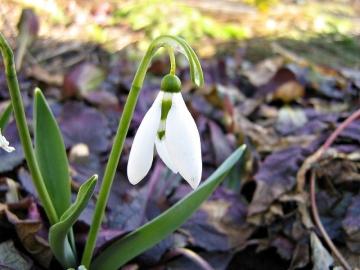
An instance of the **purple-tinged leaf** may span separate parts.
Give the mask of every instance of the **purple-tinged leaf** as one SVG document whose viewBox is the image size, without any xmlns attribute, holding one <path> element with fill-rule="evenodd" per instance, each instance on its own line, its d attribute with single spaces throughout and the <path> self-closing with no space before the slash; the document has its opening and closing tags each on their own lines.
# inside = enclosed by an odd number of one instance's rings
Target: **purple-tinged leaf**
<svg viewBox="0 0 360 270">
<path fill-rule="evenodd" d="M 356 195 L 358 196 L 353 197 L 352 201 L 348 209 L 344 220 L 342 225 L 347 237 L 346 238 L 346 242 L 349 249 L 354 252 L 360 252 L 360 195 Z"/>
<path fill-rule="evenodd" d="M 65 145 L 68 147 L 81 143 L 86 144 L 92 152 L 98 153 L 107 151 L 110 145 L 109 138 L 110 132 L 106 117 L 94 108 L 90 108 L 79 102 L 70 102 L 63 105 L 63 110 L 59 118 L 59 123 L 64 137 Z"/>
<path fill-rule="evenodd" d="M 14 121 L 10 123 L 9 124 L 3 134 L 7 139 L 9 142 L 11 146 L 15 147 L 15 151 L 8 153 L 1 149 L 0 150 L 0 173 L 7 172 L 11 171 L 22 163 L 24 159 L 24 155 L 21 143 L 18 134 L 16 125 Z"/>
<path fill-rule="evenodd" d="M 221 129 L 215 122 L 211 121 L 208 122 L 209 127 L 212 144 L 214 152 L 215 160 L 215 164 L 218 165 L 222 163 L 226 158 L 226 157 L 230 155 L 233 150 L 233 148 L 228 138 Z"/>
<path fill-rule="evenodd" d="M 286 192 L 291 190 L 296 185 L 296 174 L 306 156 L 311 153 L 300 147 L 294 146 L 274 153 L 268 156 L 260 166 L 259 171 L 255 174 L 254 178 L 256 182 L 256 189 L 251 203 L 249 206 L 249 215 L 256 214 L 264 211 L 270 207 L 271 203 L 277 199 Z"/>
</svg>

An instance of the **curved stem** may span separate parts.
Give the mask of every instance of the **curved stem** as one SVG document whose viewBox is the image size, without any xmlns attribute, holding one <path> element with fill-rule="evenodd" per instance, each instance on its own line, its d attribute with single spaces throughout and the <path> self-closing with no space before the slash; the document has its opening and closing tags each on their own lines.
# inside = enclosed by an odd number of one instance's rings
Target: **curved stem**
<svg viewBox="0 0 360 270">
<path fill-rule="evenodd" d="M 183 53 L 187 56 L 190 64 L 190 71 L 192 79 L 197 85 L 201 85 L 203 82 L 203 76 L 199 61 L 189 45 L 183 40 L 177 37 L 169 36 L 160 36 L 151 43 L 137 70 L 120 120 L 114 142 L 105 171 L 97 202 L 88 237 L 85 247 L 82 259 L 82 263 L 87 269 L 89 267 L 95 246 L 98 233 L 100 229 L 110 191 L 125 140 L 133 115 L 136 104 L 148 67 L 153 56 L 160 47 L 177 46 L 181 48 Z M 175 58 L 173 54 L 169 53 L 171 61 L 175 61 Z"/>
<path fill-rule="evenodd" d="M 30 171 L 34 185 L 38 193 L 40 200 L 49 219 L 51 224 L 55 224 L 58 220 L 56 212 L 48 193 L 45 185 L 37 162 L 35 156 L 31 139 L 26 120 L 21 94 L 19 88 L 16 72 L 13 53 L 9 45 L 1 33 L 0 34 L 0 47 L 4 62 L 6 77 L 11 98 L 12 105 L 17 126 L 26 161 Z"/>
<path fill-rule="evenodd" d="M 170 72 L 169 72 L 171 75 L 175 75 L 176 73 L 176 61 L 173 48 L 169 46 L 166 46 L 166 48 L 168 52 L 170 59 L 170 63 L 171 67 L 170 68 Z"/>
</svg>

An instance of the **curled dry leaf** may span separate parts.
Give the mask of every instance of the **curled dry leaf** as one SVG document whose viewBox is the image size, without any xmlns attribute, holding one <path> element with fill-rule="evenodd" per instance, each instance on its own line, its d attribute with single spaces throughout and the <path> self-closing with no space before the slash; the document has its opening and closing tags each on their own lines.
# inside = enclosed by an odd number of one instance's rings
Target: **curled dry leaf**
<svg viewBox="0 0 360 270">
<path fill-rule="evenodd" d="M 240 249 L 245 247 L 247 240 L 254 231 L 254 227 L 246 222 L 247 210 L 247 205 L 238 198 L 233 192 L 220 188 L 209 201 L 203 203 L 199 211 L 195 213 L 193 217 L 183 226 L 183 229 L 189 233 L 191 245 L 200 247 L 208 251 L 228 251 L 234 248 Z"/>
<path fill-rule="evenodd" d="M 249 216 L 257 214 L 267 210 L 273 202 L 286 192 L 290 191 L 296 184 L 296 173 L 308 152 L 307 150 L 301 147 L 293 146 L 281 151 L 275 152 L 267 157 L 262 164 L 258 172 L 254 176 L 256 184 L 256 189 L 252 200 L 249 206 Z"/>
<path fill-rule="evenodd" d="M 278 99 L 286 103 L 297 100 L 302 97 L 303 97 L 305 93 L 304 88 L 300 83 L 297 78 L 296 74 L 290 69 L 286 67 L 283 67 L 279 69 L 269 81 L 264 84 L 260 86 L 257 95 L 267 95 L 269 100 L 274 100 Z"/>
<path fill-rule="evenodd" d="M 9 222 L 15 226 L 16 232 L 19 238 L 24 247 L 41 265 L 48 268 L 52 259 L 52 253 L 49 246 L 48 242 L 43 238 L 42 234 L 42 230 L 44 225 L 42 221 L 40 220 L 38 214 L 36 219 L 21 219 L 15 214 L 11 211 L 7 205 L 2 204 L 0 207 L 0 213 L 4 214 Z M 17 205 L 23 208 L 23 207 L 34 208 L 30 211 L 34 211 L 37 206 L 32 200 L 25 199 Z"/>
<path fill-rule="evenodd" d="M 346 234 L 346 243 L 348 247 L 351 251 L 359 253 L 360 251 L 360 195 L 358 195 L 354 197 L 353 198 L 350 205 L 348 209 L 344 220 L 343 221 L 342 226 Z"/>
</svg>

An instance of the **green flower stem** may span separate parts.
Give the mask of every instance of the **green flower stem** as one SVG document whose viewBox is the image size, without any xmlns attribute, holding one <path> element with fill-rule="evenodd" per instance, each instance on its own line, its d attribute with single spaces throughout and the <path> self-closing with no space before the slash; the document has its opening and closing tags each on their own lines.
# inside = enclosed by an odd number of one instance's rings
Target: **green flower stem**
<svg viewBox="0 0 360 270">
<path fill-rule="evenodd" d="M 172 75 L 175 75 L 176 73 L 176 61 L 175 57 L 174 50 L 171 46 L 166 46 L 166 48 L 168 52 L 170 59 L 170 63 L 171 67 L 170 68 L 170 72 L 168 72 Z"/>
<path fill-rule="evenodd" d="M 104 174 L 103 181 L 99 193 L 91 226 L 82 259 L 82 263 L 87 269 L 89 267 L 96 242 L 97 235 L 100 228 L 112 184 L 116 171 L 125 140 L 137 101 L 145 75 L 153 54 L 153 49 L 151 46 L 148 50 L 140 65 L 136 74 L 124 108 L 114 141 L 114 142 Z"/>
<path fill-rule="evenodd" d="M 32 178 L 34 184 L 44 208 L 48 218 L 49 218 L 51 224 L 54 224 L 59 220 L 50 198 L 43 180 L 38 164 L 36 160 L 32 143 L 26 120 L 21 94 L 19 88 L 16 72 L 13 53 L 9 45 L 1 33 L 0 34 L 0 49 L 4 60 L 5 72 L 11 98 L 12 105 L 17 126 L 20 138 L 23 148 L 25 156 Z"/>
<path fill-rule="evenodd" d="M 195 54 L 187 43 L 183 40 L 179 38 L 171 36 L 160 36 L 151 43 L 137 70 L 126 102 L 124 108 L 114 140 L 114 142 L 105 171 L 101 187 L 99 193 L 90 229 L 82 258 L 82 264 L 87 268 L 89 268 L 95 246 L 98 233 L 100 229 L 113 180 L 115 175 L 118 164 L 125 140 L 133 115 L 137 101 L 146 73 L 152 58 L 158 49 L 163 46 L 177 46 L 181 48 L 183 53 L 187 56 L 190 64 L 190 70 L 192 79 L 197 85 L 201 85 L 203 82 L 203 76 L 199 62 Z M 174 68 L 175 59 L 174 54 L 170 53 L 169 55 Z"/>
</svg>

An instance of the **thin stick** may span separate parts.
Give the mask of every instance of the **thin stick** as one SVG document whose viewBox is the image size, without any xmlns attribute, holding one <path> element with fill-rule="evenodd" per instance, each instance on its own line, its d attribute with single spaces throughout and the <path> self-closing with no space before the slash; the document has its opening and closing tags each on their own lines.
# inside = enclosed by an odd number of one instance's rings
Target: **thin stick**
<svg viewBox="0 0 360 270">
<path fill-rule="evenodd" d="M 214 270 L 214 268 L 204 259 L 192 250 L 184 248 L 177 248 L 172 251 L 171 250 L 170 257 L 171 257 L 179 255 L 182 255 L 186 257 L 198 265 L 201 269 L 206 270 Z"/>
<path fill-rule="evenodd" d="M 329 236 L 322 224 L 318 211 L 316 200 L 315 179 L 315 175 L 314 171 L 311 171 L 310 185 L 311 207 L 314 220 L 315 224 L 319 230 L 322 236 L 329 247 L 341 264 L 346 270 L 351 270 L 352 268 L 336 247 Z M 345 128 L 349 126 L 353 121 L 360 117 L 360 108 L 358 110 L 351 114 L 345 121 L 340 124 L 313 156 L 312 163 L 318 161 L 325 152 L 329 149 L 332 144 Z"/>
<path fill-rule="evenodd" d="M 325 241 L 333 253 L 339 261 L 343 267 L 347 270 L 351 270 L 352 268 L 336 247 L 327 233 L 321 222 L 316 202 L 315 178 L 315 174 L 312 170 L 311 174 L 310 183 L 311 205 L 312 212 L 315 224 L 316 225 Z"/>
<path fill-rule="evenodd" d="M 352 122 L 358 118 L 360 118 L 360 109 L 358 109 L 358 110 L 351 114 L 345 121 L 340 124 L 325 142 L 321 148 L 322 148 L 322 153 L 326 152 L 326 151 L 332 144 L 335 140 L 345 128 L 349 126 Z"/>
</svg>

